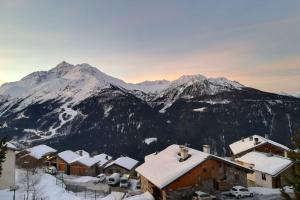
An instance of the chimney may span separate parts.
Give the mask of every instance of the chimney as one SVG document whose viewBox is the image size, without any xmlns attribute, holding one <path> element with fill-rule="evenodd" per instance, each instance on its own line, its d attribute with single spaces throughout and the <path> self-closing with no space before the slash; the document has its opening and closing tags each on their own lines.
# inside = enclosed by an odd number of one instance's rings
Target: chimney
<svg viewBox="0 0 300 200">
<path fill-rule="evenodd" d="M 210 154 L 210 145 L 203 145 L 203 152 Z"/>
<path fill-rule="evenodd" d="M 286 151 L 284 151 L 284 157 L 287 158 L 288 158 L 288 152 Z"/>
<path fill-rule="evenodd" d="M 188 148 L 186 146 L 182 145 L 181 146 L 180 144 L 179 149 L 180 162 L 185 161 L 189 156 L 188 152 Z"/>
<path fill-rule="evenodd" d="M 82 150 L 79 150 L 78 152 L 80 156 L 83 156 L 83 154 Z"/>
<path fill-rule="evenodd" d="M 241 141 L 244 142 L 244 137 L 243 138 L 242 136 Z"/>
<path fill-rule="evenodd" d="M 250 136 L 249 139 L 249 141 L 253 141 L 253 136 Z"/>
<path fill-rule="evenodd" d="M 259 140 L 256 136 L 254 139 L 254 145 L 255 145 L 259 144 Z"/>
<path fill-rule="evenodd" d="M 269 135 L 267 134 L 265 134 L 265 138 L 268 139 L 269 139 Z"/>
</svg>

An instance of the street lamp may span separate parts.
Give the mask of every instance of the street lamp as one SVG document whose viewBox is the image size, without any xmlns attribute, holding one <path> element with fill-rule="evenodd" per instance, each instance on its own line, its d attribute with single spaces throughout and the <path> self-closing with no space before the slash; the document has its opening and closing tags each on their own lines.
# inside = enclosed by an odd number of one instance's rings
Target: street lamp
<svg viewBox="0 0 300 200">
<path fill-rule="evenodd" d="M 18 188 L 18 186 L 14 185 L 12 186 L 10 186 L 10 191 L 13 191 L 14 192 L 13 196 L 13 200 L 15 200 L 15 192 Z"/>
</svg>

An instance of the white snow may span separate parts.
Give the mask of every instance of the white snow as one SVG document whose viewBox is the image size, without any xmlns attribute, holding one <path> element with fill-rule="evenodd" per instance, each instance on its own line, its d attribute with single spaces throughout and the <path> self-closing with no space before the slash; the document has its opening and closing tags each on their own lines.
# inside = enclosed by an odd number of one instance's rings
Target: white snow
<svg viewBox="0 0 300 200">
<path fill-rule="evenodd" d="M 179 150 L 179 145 L 171 145 L 162 151 L 156 154 L 151 154 L 145 157 L 145 161 L 143 164 L 136 168 L 136 171 L 158 187 L 163 188 L 164 187 L 184 174 L 204 161 L 208 158 L 209 154 L 189 148 L 189 154 L 192 156 L 184 162 L 179 162 L 179 158 L 178 154 Z"/>
<path fill-rule="evenodd" d="M 47 155 L 51 153 L 55 153 L 58 151 L 46 145 L 38 145 L 36 146 L 35 146 L 31 148 L 26 149 L 27 152 L 29 152 L 29 155 L 37 159 L 41 159 L 42 157 Z"/>
<path fill-rule="evenodd" d="M 36 182 L 35 188 L 37 192 L 37 199 L 58 200 L 85 200 L 84 195 L 80 195 L 76 194 L 71 191 L 66 191 L 64 185 L 58 184 L 56 182 L 56 178 L 53 176 L 39 171 L 38 174 L 34 175 L 35 178 L 31 180 Z M 126 198 L 127 195 L 121 192 L 112 192 L 104 198 L 97 197 L 98 200 L 120 200 L 124 198 L 128 200 L 154 200 L 151 194 L 147 193 Z M 16 200 L 23 200 L 26 193 L 26 184 L 24 180 L 26 172 L 24 170 L 16 169 L 16 184 L 19 188 L 16 191 Z M 3 189 L 5 190 L 0 190 L 0 199 L 3 200 L 9 199 L 13 199 L 13 192 L 8 189 Z M 80 177 L 74 180 L 78 182 L 83 183 L 95 180 L 95 177 Z M 29 193 L 29 199 L 33 198 L 32 197 L 32 187 Z"/>
<path fill-rule="evenodd" d="M 132 170 L 138 163 L 138 161 L 129 157 L 125 156 L 124 156 L 117 158 L 117 159 L 105 166 L 105 168 L 109 168 L 108 167 L 115 164 L 129 170 Z"/>
<path fill-rule="evenodd" d="M 74 160 L 73 162 L 78 162 L 86 166 L 90 167 L 96 164 L 99 164 L 97 165 L 102 166 L 106 164 L 111 158 L 111 157 L 105 154 L 99 154 L 101 155 L 96 155 L 92 157 L 85 155 L 87 156 L 81 156 L 83 157 Z"/>
<path fill-rule="evenodd" d="M 247 138 L 242 139 L 229 145 L 230 148 L 234 155 L 238 154 L 243 152 L 254 148 L 258 146 L 260 146 L 267 143 L 271 144 L 285 150 L 289 150 L 289 148 L 283 145 L 273 141 L 269 139 L 267 139 L 261 136 L 257 135 L 254 135 Z M 256 144 L 254 143 L 256 137 L 258 139 L 258 143 Z M 254 138 L 251 141 L 250 137 Z"/>
<path fill-rule="evenodd" d="M 273 188 L 257 187 L 249 187 L 249 190 L 256 194 L 261 195 L 280 195 L 281 193 L 281 188 Z M 292 193 L 293 191 L 292 189 L 288 187 L 284 187 L 285 191 L 288 193 Z"/>
<path fill-rule="evenodd" d="M 206 108 L 207 107 L 203 107 L 199 108 L 193 109 L 194 112 L 205 112 Z"/>
<path fill-rule="evenodd" d="M 64 111 L 59 114 L 60 125 L 59 126 L 55 128 L 51 127 L 49 131 L 51 132 L 51 134 L 47 136 L 42 136 L 42 138 L 47 138 L 47 139 L 52 137 L 56 135 L 57 134 L 57 130 L 59 129 L 65 124 L 70 121 L 72 121 L 77 114 L 77 111 L 76 111 L 71 108 L 71 104 L 69 103 L 65 104 L 61 107 L 61 111 L 62 110 Z M 63 115 L 66 115 L 71 116 L 67 118 L 69 119 L 64 119 Z"/>
<path fill-rule="evenodd" d="M 254 170 L 258 171 L 274 176 L 281 172 L 281 171 L 285 169 L 293 163 L 290 159 L 284 157 L 273 155 L 271 156 L 266 153 L 258 152 L 254 152 L 254 151 L 248 153 L 241 157 L 236 159 L 236 161 L 242 162 L 248 164 L 252 164 Z"/>
<path fill-rule="evenodd" d="M 144 139 L 144 143 L 146 143 L 148 145 L 154 142 L 157 142 L 158 139 L 156 137 L 152 137 L 150 138 L 146 138 Z"/>
<path fill-rule="evenodd" d="M 74 152 L 70 150 L 65 150 L 67 151 L 64 151 L 58 154 L 58 158 L 59 157 L 69 164 L 73 162 L 73 161 L 78 159 L 82 157 L 81 156 Z"/>
<path fill-rule="evenodd" d="M 72 179 L 72 182 L 81 183 L 86 183 L 91 181 L 95 181 L 99 179 L 98 178 L 90 176 L 82 176 Z"/>
<path fill-rule="evenodd" d="M 180 163 L 180 157 L 178 154 L 180 149 L 180 145 L 173 144 L 168 147 L 160 152 L 151 154 L 145 157 L 145 162 L 141 165 L 136 168 L 136 171 L 147 179 L 152 183 L 161 189 L 177 179 L 188 172 L 195 167 L 204 162 L 208 159 L 214 159 L 221 160 L 229 164 L 236 166 L 236 167 L 251 170 L 248 168 L 243 166 L 236 163 L 232 161 L 200 151 L 187 147 L 190 157 L 186 160 Z"/>
<path fill-rule="evenodd" d="M 147 192 L 143 193 L 143 194 L 130 197 L 123 199 L 126 200 L 154 200 L 154 197 L 148 192 Z"/>
<path fill-rule="evenodd" d="M 202 103 L 207 103 L 212 105 L 219 104 L 229 104 L 230 102 L 231 101 L 225 99 L 223 100 L 212 100 L 198 101 Z"/>
</svg>

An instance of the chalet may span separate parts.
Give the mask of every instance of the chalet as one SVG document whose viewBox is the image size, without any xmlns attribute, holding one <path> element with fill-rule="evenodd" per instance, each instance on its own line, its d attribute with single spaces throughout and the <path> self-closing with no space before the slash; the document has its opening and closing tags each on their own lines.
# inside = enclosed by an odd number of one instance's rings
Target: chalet
<svg viewBox="0 0 300 200">
<path fill-rule="evenodd" d="M 249 183 L 249 185 L 265 187 L 272 188 L 280 188 L 286 185 L 285 177 L 291 174 L 294 169 L 292 160 L 288 158 L 276 155 L 270 153 L 254 152 L 249 152 L 241 157 L 236 159 L 237 162 L 245 166 L 252 168 L 252 169 L 256 171 L 252 174 L 248 174 L 247 176 Z"/>
<path fill-rule="evenodd" d="M 212 155 L 207 152 L 200 151 L 180 145 L 172 145 L 160 152 L 152 154 L 145 157 L 145 161 L 143 164 L 136 168 L 136 170 L 140 176 L 141 182 L 141 188 L 143 192 L 150 192 L 155 198 L 164 200 L 169 199 L 175 200 L 178 199 L 191 198 L 192 193 L 196 190 L 201 190 L 205 192 L 211 192 L 217 190 L 227 190 L 236 185 L 247 186 L 247 174 L 253 172 L 253 170 L 226 159 Z"/>
<path fill-rule="evenodd" d="M 22 167 L 39 167 L 45 165 L 50 165 L 53 160 L 55 160 L 57 150 L 54 149 L 46 145 L 40 145 L 30 148 L 26 149 L 22 151 L 17 154 L 17 164 Z"/>
<path fill-rule="evenodd" d="M 104 173 L 109 174 L 118 173 L 123 174 L 127 174 L 134 175 L 135 173 L 134 169 L 137 167 L 138 163 L 138 161 L 129 157 L 125 156 L 122 156 L 117 159 L 111 162 L 104 167 Z"/>
<path fill-rule="evenodd" d="M 257 151 L 261 152 L 270 153 L 277 155 L 284 156 L 290 149 L 287 147 L 283 145 L 271 140 L 258 135 L 254 135 L 247 138 L 243 138 L 240 140 L 229 145 L 232 154 L 234 158 L 240 157 L 251 151 Z"/>
<path fill-rule="evenodd" d="M 0 177 L 0 189 L 5 189 L 15 185 L 15 163 L 16 159 L 15 152 L 16 148 L 13 144 L 9 143 L 7 143 L 7 148 L 6 157 L 3 163 L 2 164 L 2 171 Z"/>
<path fill-rule="evenodd" d="M 70 150 L 67 150 L 62 152 L 57 155 L 57 167 L 58 171 L 63 172 L 69 175 L 70 175 L 71 171 L 71 163 L 82 157 L 80 155 Z"/>
<path fill-rule="evenodd" d="M 99 168 L 109 162 L 112 158 L 109 156 L 105 154 L 99 154 L 101 155 L 96 155 L 92 157 L 88 156 L 90 155 L 85 155 L 79 158 L 74 160 L 70 165 L 70 173 L 71 175 L 90 176 L 94 176 L 98 175 L 100 171 Z"/>
</svg>

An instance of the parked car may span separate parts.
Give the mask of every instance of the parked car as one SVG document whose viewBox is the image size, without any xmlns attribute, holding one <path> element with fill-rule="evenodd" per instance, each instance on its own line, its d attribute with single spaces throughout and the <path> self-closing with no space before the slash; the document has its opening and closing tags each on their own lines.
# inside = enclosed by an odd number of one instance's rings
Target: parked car
<svg viewBox="0 0 300 200">
<path fill-rule="evenodd" d="M 99 180 L 99 182 L 104 182 L 106 179 L 106 175 L 104 173 L 100 173 L 102 174 L 97 175 L 97 177 Z"/>
<path fill-rule="evenodd" d="M 126 188 L 129 187 L 129 174 L 124 174 L 120 179 L 120 187 Z"/>
<path fill-rule="evenodd" d="M 106 175 L 102 173 L 96 176 L 97 180 L 94 181 L 94 184 L 102 183 L 105 182 L 106 178 Z"/>
<path fill-rule="evenodd" d="M 247 188 L 240 186 L 235 186 L 231 189 L 230 193 L 234 196 L 239 199 L 239 198 L 246 197 L 251 197 L 253 196 L 253 192 L 249 191 L 248 188 Z"/>
<path fill-rule="evenodd" d="M 107 178 L 107 184 L 110 185 L 114 186 L 118 184 L 119 184 L 120 180 L 120 174 L 118 173 L 114 173 L 108 177 Z"/>
<path fill-rule="evenodd" d="M 46 173 L 53 175 L 57 174 L 57 170 L 56 167 L 52 166 L 48 166 L 50 167 L 46 167 L 45 170 Z"/>
<path fill-rule="evenodd" d="M 216 197 L 207 193 L 201 191 L 197 191 L 193 193 L 193 197 L 192 200 L 216 200 Z"/>
</svg>

